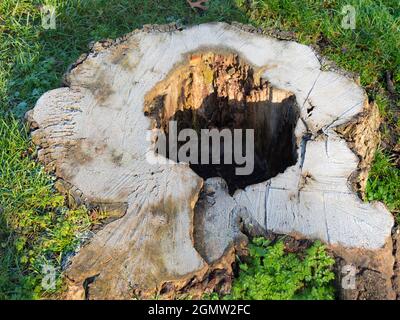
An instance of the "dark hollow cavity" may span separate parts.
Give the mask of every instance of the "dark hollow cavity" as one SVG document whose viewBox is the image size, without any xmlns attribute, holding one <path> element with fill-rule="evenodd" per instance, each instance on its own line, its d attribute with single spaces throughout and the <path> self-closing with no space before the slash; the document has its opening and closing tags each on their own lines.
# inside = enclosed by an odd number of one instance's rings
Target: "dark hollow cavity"
<svg viewBox="0 0 400 320">
<path fill-rule="evenodd" d="M 261 70 L 257 70 L 241 60 L 236 54 L 224 54 L 205 53 L 190 56 L 188 64 L 177 68 L 167 79 L 160 83 L 147 95 L 145 105 L 145 114 L 153 119 L 153 125 L 165 132 L 167 139 L 167 147 L 165 157 L 169 158 L 169 135 L 168 124 L 171 119 L 177 121 L 178 133 L 183 129 L 191 128 L 196 131 L 201 140 L 201 129 L 230 129 L 254 129 L 254 171 L 248 175 L 236 175 L 236 168 L 245 166 L 236 163 L 224 164 L 224 152 L 223 139 L 220 140 L 220 164 L 201 164 L 201 149 L 200 147 L 198 164 L 190 164 L 191 169 L 204 179 L 212 177 L 222 177 L 227 183 L 230 194 L 247 186 L 262 182 L 275 176 L 296 163 L 297 159 L 297 147 L 294 132 L 299 116 L 299 109 L 294 95 L 289 92 L 274 88 L 266 81 L 261 78 Z M 242 153 L 246 150 L 243 130 Z M 185 142 L 178 142 L 178 150 Z"/>
</svg>

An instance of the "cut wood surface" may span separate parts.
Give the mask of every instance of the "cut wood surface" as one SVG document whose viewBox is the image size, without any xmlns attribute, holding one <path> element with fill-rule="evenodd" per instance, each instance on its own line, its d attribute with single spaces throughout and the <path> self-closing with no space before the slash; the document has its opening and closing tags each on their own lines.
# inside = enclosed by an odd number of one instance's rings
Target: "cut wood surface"
<svg viewBox="0 0 400 320">
<path fill-rule="evenodd" d="M 393 224 L 392 214 L 380 203 L 365 203 L 359 197 L 352 183 L 354 177 L 367 171 L 377 143 L 378 118 L 371 119 L 369 115 L 374 114 L 364 91 L 355 81 L 336 71 L 322 71 L 324 62 L 311 48 L 292 41 L 284 41 L 244 30 L 238 25 L 211 23 L 179 30 L 166 26 L 155 26 L 132 32 L 121 39 L 96 43 L 89 54 L 82 57 L 65 76 L 66 86 L 43 94 L 28 117 L 33 128 L 32 139 L 39 147 L 38 158 L 62 180 L 81 201 L 86 204 L 119 205 L 126 209 L 123 216 L 104 226 L 75 256 L 66 274 L 74 285 L 81 287 L 91 279 L 87 292 L 89 298 L 131 298 L 136 294 L 144 296 L 178 290 L 194 282 L 201 282 L 213 269 L 230 269 L 234 247 L 247 241 L 239 226 L 243 223 L 258 230 L 295 235 L 313 239 L 320 239 L 329 245 L 374 250 L 382 248 L 390 237 Z M 238 57 L 240 66 L 246 65 L 254 71 L 249 83 L 264 90 L 270 101 L 279 103 L 293 94 L 299 113 L 294 129 L 295 161 L 285 171 L 267 180 L 237 190 L 231 195 L 224 180 L 220 178 L 211 178 L 205 181 L 186 164 L 181 163 L 152 165 L 146 159 L 146 155 L 154 152 L 154 143 L 146 138 L 147 130 L 154 128 L 154 120 L 144 111 L 148 101 L 153 101 L 154 89 L 173 99 L 178 80 L 168 87 L 168 82 L 178 70 L 193 70 L 193 59 L 209 54 Z M 193 97 L 203 81 L 217 82 L 219 70 L 190 88 Z M 220 97 L 231 98 L 230 89 L 242 82 L 225 81 L 226 91 L 217 92 Z M 236 92 L 233 98 L 239 101 L 252 99 Z M 172 99 L 171 114 L 187 107 L 175 105 Z M 204 95 L 197 105 L 193 102 L 190 108 L 199 109 Z M 262 92 L 256 94 L 255 103 L 260 101 Z"/>
</svg>

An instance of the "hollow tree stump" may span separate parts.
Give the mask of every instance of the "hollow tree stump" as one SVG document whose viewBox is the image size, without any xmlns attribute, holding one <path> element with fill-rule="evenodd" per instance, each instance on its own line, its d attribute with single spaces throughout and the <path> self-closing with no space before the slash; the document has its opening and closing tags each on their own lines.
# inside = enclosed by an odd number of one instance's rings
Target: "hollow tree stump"
<svg viewBox="0 0 400 320">
<path fill-rule="evenodd" d="M 185 287 L 210 288 L 228 282 L 236 251 L 246 244 L 243 226 L 257 233 L 269 231 L 322 240 L 348 261 L 368 266 L 382 255 L 388 256 L 393 217 L 381 203 L 364 203 L 356 193 L 363 191 L 367 174 L 378 140 L 379 118 L 375 107 L 369 103 L 364 91 L 352 80 L 338 71 L 329 70 L 327 63 L 310 48 L 292 41 L 281 41 L 237 24 L 212 23 L 179 30 L 170 26 L 154 26 L 135 31 L 118 40 L 95 43 L 89 54 L 80 58 L 65 75 L 65 87 L 44 94 L 28 117 L 33 128 L 32 139 L 39 147 L 38 158 L 59 178 L 58 185 L 69 191 L 76 201 L 114 212 L 114 220 L 106 225 L 76 254 L 66 272 L 72 286 L 82 288 L 86 284 L 88 298 L 130 298 L 136 295 L 147 297 L 160 293 L 169 296 Z M 256 162 L 254 175 L 238 178 L 229 168 L 196 166 L 180 163 L 150 164 L 145 157 L 150 153 L 155 157 L 154 142 L 146 139 L 146 131 L 156 127 L 167 132 L 167 122 L 174 119 L 181 128 L 251 128 L 255 130 Z M 389 267 L 382 281 L 387 283 L 391 272 Z M 375 263 L 375 269 L 382 273 L 384 268 Z M 373 257 L 366 263 L 361 257 Z"/>
</svg>

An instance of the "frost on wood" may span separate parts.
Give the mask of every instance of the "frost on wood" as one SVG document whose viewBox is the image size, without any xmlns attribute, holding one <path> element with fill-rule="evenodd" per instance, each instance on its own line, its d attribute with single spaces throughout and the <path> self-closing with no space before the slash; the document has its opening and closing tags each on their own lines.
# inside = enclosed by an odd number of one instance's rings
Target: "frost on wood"
<svg viewBox="0 0 400 320">
<path fill-rule="evenodd" d="M 66 87 L 50 91 L 41 97 L 29 118 L 34 129 L 33 140 L 39 147 L 38 157 L 82 203 L 122 209 L 118 217 L 98 231 L 73 259 L 66 276 L 78 287 L 86 285 L 88 298 L 130 298 L 135 295 L 150 296 L 156 293 L 165 294 L 206 281 L 218 270 L 230 270 L 236 249 L 247 242 L 241 228 L 244 224 L 261 232 L 269 231 L 322 240 L 332 246 L 377 250 L 383 247 L 390 236 L 393 218 L 381 203 L 363 203 L 354 191 L 354 180 L 362 191 L 371 156 L 376 146 L 376 121 L 370 121 L 371 107 L 363 90 L 353 81 L 333 71 L 322 71 L 321 62 L 311 48 L 291 41 L 282 41 L 262 35 L 247 32 L 236 26 L 218 23 L 195 26 L 182 31 L 159 27 L 136 31 L 114 42 L 108 41 L 95 44 L 90 54 L 81 58 L 65 76 Z M 260 159 L 256 173 L 244 182 L 237 179 L 226 169 L 219 179 L 215 171 L 181 163 L 152 165 L 146 161 L 146 155 L 163 156 L 155 153 L 153 143 L 145 139 L 147 130 L 156 127 L 165 129 L 165 123 L 174 118 L 182 127 L 253 128 L 256 132 L 256 154 Z"/>
</svg>

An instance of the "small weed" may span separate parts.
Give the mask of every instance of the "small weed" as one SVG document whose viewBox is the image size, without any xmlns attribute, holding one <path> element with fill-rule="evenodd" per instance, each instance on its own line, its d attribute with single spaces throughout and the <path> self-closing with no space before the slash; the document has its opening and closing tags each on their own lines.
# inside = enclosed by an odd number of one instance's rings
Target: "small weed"
<svg viewBox="0 0 400 320">
<path fill-rule="evenodd" d="M 221 297 L 216 293 L 212 293 L 204 297 L 205 299 L 216 300 L 220 299 L 249 300 L 328 300 L 334 299 L 334 291 L 332 283 L 334 279 L 334 274 L 331 269 L 334 264 L 334 259 L 327 254 L 323 245 L 318 241 L 306 251 L 304 257 L 302 258 L 295 254 L 286 252 L 284 243 L 280 241 L 272 245 L 266 239 L 262 238 L 255 238 L 249 246 L 249 255 L 245 261 L 239 264 L 240 271 L 238 276 L 233 283 L 231 294 Z"/>
</svg>

